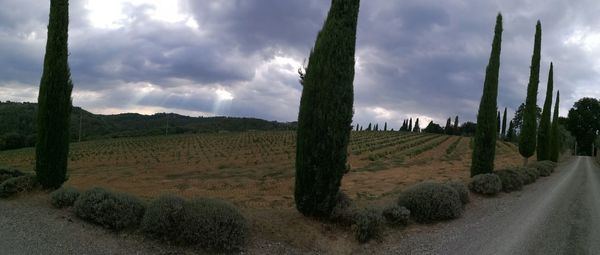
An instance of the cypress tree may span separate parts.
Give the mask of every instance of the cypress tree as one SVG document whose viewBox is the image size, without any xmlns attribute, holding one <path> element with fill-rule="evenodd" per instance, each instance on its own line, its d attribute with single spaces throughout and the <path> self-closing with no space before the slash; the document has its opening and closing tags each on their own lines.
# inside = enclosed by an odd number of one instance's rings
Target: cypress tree
<svg viewBox="0 0 600 255">
<path fill-rule="evenodd" d="M 384 131 L 387 131 L 387 122 L 385 122 L 384 127 Z"/>
<path fill-rule="evenodd" d="M 498 111 L 497 116 L 497 127 L 498 137 L 500 137 L 501 133 L 501 126 L 500 111 Z"/>
<path fill-rule="evenodd" d="M 513 121 L 510 121 L 509 123 L 509 127 L 507 132 L 506 139 L 508 141 L 513 141 L 514 139 L 515 134 L 515 130 Z"/>
<path fill-rule="evenodd" d="M 406 131 L 407 122 L 408 121 L 404 120 L 402 125 L 400 129 L 400 131 Z"/>
<path fill-rule="evenodd" d="M 549 72 L 545 102 L 544 105 L 542 115 L 539 126 L 537 141 L 537 160 L 540 161 L 549 160 L 550 158 L 551 121 L 552 100 L 553 92 L 553 64 L 551 63 Z"/>
<path fill-rule="evenodd" d="M 556 100 L 554 110 L 551 130 L 550 143 L 550 157 L 549 159 L 555 162 L 558 162 L 560 149 L 561 146 L 560 142 L 559 131 L 559 125 L 558 121 L 559 117 L 559 109 L 560 93 L 561 92 L 557 91 Z"/>
<path fill-rule="evenodd" d="M 413 132 L 420 133 L 421 130 L 419 126 L 419 118 L 417 118 L 415 124 L 413 131 Z"/>
<path fill-rule="evenodd" d="M 72 109 L 71 94 L 73 86 L 68 63 L 68 42 L 69 6 L 68 0 L 51 0 L 47 40 L 43 71 L 38 98 L 37 126 L 36 161 L 36 175 L 39 182 L 45 189 L 55 189 L 59 187 L 66 181 L 67 161 L 69 149 L 69 132 L 70 116 Z"/>
<path fill-rule="evenodd" d="M 456 135 L 460 135 L 459 124 L 459 118 L 457 115 L 455 118 L 454 124 L 454 128 L 453 133 Z"/>
<path fill-rule="evenodd" d="M 410 118 L 408 129 L 408 132 L 412 132 L 413 130 L 413 125 L 412 118 Z"/>
<path fill-rule="evenodd" d="M 367 131 L 371 131 L 372 129 L 372 125 L 370 122 L 366 130 Z"/>
<path fill-rule="evenodd" d="M 378 124 L 375 124 L 374 131 L 379 131 Z"/>
<path fill-rule="evenodd" d="M 502 122 L 502 128 L 501 135 L 502 139 L 505 139 L 506 137 L 506 130 L 507 124 L 506 126 L 507 118 L 507 109 L 505 106 Z"/>
<path fill-rule="evenodd" d="M 451 122 L 451 118 L 448 118 L 446 124 L 445 128 L 444 130 L 445 134 L 450 135 L 452 134 L 451 128 L 452 130 Z"/>
<path fill-rule="evenodd" d="M 354 76 L 356 36 L 360 0 L 332 0 L 330 9 L 322 30 L 318 33 L 315 45 L 310 55 L 305 75 L 298 120 L 295 189 L 295 206 L 302 215 L 321 218 L 328 217 L 336 204 L 336 200 L 343 175 L 346 169 L 348 145 L 350 136 L 350 123 L 352 123 L 354 94 L 353 88 Z"/>
<path fill-rule="evenodd" d="M 542 33 L 540 20 L 538 21 L 536 27 L 534 47 L 534 52 L 532 58 L 528 88 L 524 114 L 523 115 L 523 123 L 521 128 L 521 132 L 519 144 L 519 151 L 524 159 L 524 165 L 527 165 L 528 158 L 534 155 L 536 148 L 536 138 L 537 120 L 536 118 L 538 85 L 539 81 L 539 74 L 541 55 L 541 39 Z"/>
<path fill-rule="evenodd" d="M 494 115 L 496 115 L 499 72 L 500 64 L 501 44 L 503 28 L 502 27 L 502 15 L 499 13 L 496 20 L 495 31 L 489 63 L 486 68 L 486 72 L 483 91 L 477 117 L 477 123 L 473 146 L 473 152 L 471 168 L 471 177 L 480 174 L 491 173 L 494 168 L 495 151 L 497 134 Z"/>
</svg>

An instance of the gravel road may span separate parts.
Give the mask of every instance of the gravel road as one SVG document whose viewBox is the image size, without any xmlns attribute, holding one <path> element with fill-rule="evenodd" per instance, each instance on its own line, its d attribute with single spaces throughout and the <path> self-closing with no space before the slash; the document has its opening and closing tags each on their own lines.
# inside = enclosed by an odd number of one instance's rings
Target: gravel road
<svg viewBox="0 0 600 255">
<path fill-rule="evenodd" d="M 355 253 L 418 254 L 529 254 L 600 254 L 600 169 L 591 157 L 577 157 L 565 163 L 560 164 L 552 176 L 539 179 L 536 183 L 526 186 L 523 191 L 504 194 L 494 198 L 475 198 L 476 202 L 469 206 L 463 216 L 458 220 L 413 228 L 389 237 L 375 249 L 363 248 Z"/>
</svg>

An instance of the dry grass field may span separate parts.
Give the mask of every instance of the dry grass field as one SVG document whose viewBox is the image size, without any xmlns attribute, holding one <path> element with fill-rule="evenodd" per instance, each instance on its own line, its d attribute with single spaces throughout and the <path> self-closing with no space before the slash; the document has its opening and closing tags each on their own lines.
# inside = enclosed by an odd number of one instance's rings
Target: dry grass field
<svg viewBox="0 0 600 255">
<path fill-rule="evenodd" d="M 254 236 L 281 242 L 302 248 L 344 252 L 356 245 L 350 233 L 346 233 L 303 217 L 295 211 L 293 197 L 295 146 L 295 132 L 291 131 L 228 133 L 116 139 L 85 142 L 72 144 L 69 159 L 69 179 L 66 185 L 86 189 L 97 185 L 135 194 L 148 200 L 163 193 L 172 193 L 187 197 L 205 196 L 225 199 L 240 207 L 252 222 Z M 443 181 L 453 179 L 467 180 L 471 157 L 471 138 L 466 137 L 396 132 L 353 132 L 348 153 L 351 170 L 343 179 L 342 190 L 359 203 L 365 205 L 383 205 L 395 199 L 396 195 L 406 187 L 425 180 Z M 34 170 L 34 148 L 0 152 L 0 164 L 16 167 L 26 170 Z M 511 143 L 497 142 L 496 168 L 515 165 L 521 162 L 517 147 Z M 303 233 L 300 239 L 297 233 Z"/>
</svg>

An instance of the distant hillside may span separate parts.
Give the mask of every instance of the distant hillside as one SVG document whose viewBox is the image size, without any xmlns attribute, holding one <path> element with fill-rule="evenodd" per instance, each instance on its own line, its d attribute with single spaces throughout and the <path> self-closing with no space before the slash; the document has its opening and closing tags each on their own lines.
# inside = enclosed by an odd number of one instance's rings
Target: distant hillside
<svg viewBox="0 0 600 255">
<path fill-rule="evenodd" d="M 295 129 L 296 123 L 284 123 L 253 118 L 215 117 L 194 117 L 184 116 L 172 113 L 160 113 L 152 115 L 143 115 L 135 113 L 128 113 L 113 115 L 104 115 L 94 114 L 74 106 L 71 118 L 71 140 L 76 142 L 79 138 L 79 128 L 81 120 L 82 132 L 82 140 L 88 140 L 108 138 L 162 135 L 167 134 L 226 132 L 235 132 L 253 130 L 286 130 Z M 35 145 L 35 135 L 36 131 L 35 124 L 37 104 L 30 103 L 0 102 L 0 149 L 11 149 Z"/>
</svg>

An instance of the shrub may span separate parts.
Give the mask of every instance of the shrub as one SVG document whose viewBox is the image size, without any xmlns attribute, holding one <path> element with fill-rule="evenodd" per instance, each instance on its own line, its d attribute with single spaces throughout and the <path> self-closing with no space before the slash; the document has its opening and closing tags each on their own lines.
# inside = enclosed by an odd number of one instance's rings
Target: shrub
<svg viewBox="0 0 600 255">
<path fill-rule="evenodd" d="M 11 178 L 17 177 L 25 175 L 25 173 L 24 173 L 19 170 L 6 167 L 0 167 L 0 184 L 7 180 Z"/>
<path fill-rule="evenodd" d="M 141 230 L 150 237 L 166 241 L 177 241 L 179 237 L 179 231 L 181 223 L 183 220 L 183 215 L 185 200 L 176 196 L 168 195 L 164 195 L 153 201 L 148 207 L 141 222 Z"/>
<path fill-rule="evenodd" d="M 382 214 L 385 219 L 390 225 L 397 226 L 404 226 L 408 224 L 408 221 L 410 217 L 410 212 L 407 208 L 396 205 L 393 205 L 383 210 Z"/>
<path fill-rule="evenodd" d="M 401 193 L 398 199 L 398 205 L 403 206 L 410 210 L 412 217 L 418 222 L 423 223 L 441 220 L 453 219 L 459 217 L 462 213 L 462 204 L 458 192 L 447 185 L 438 183 L 424 182 L 413 186 Z"/>
<path fill-rule="evenodd" d="M 540 176 L 545 177 L 550 176 L 556 166 L 556 163 L 549 161 L 538 161 L 540 162 L 536 162 L 529 165 L 529 167 L 535 168 L 539 171 L 540 175 Z"/>
<path fill-rule="evenodd" d="M 537 169 L 528 167 L 520 167 L 515 170 L 524 176 L 524 185 L 527 185 L 535 182 L 539 176 L 539 172 Z"/>
<path fill-rule="evenodd" d="M 378 210 L 372 208 L 368 208 L 357 211 L 355 215 L 355 222 L 352 228 L 354 232 L 356 238 L 360 243 L 364 243 L 374 238 L 377 238 L 381 236 L 381 225 L 382 221 L 381 214 Z"/>
<path fill-rule="evenodd" d="M 523 176 L 513 169 L 504 169 L 502 170 L 498 170 L 494 172 L 501 180 L 502 184 L 502 191 L 505 192 L 509 193 L 513 191 L 521 190 L 523 187 Z"/>
<path fill-rule="evenodd" d="M 459 195 L 461 201 L 463 205 L 464 205 L 470 202 L 469 194 L 469 190 L 466 184 L 465 184 L 461 181 L 451 181 L 446 183 L 446 185 L 447 185 L 454 189 Z"/>
<path fill-rule="evenodd" d="M 6 180 L 0 184 L 0 198 L 7 198 L 20 193 L 27 192 L 31 191 L 37 187 L 37 183 L 36 179 L 34 175 L 22 175 L 24 176 L 14 177 Z"/>
<path fill-rule="evenodd" d="M 226 202 L 219 200 L 201 198 L 193 200 L 184 204 L 183 216 L 183 220 L 181 221 L 179 230 L 181 239 L 185 244 L 199 245 L 201 247 L 212 250 L 224 251 L 237 250 L 241 248 L 246 241 L 248 229 L 246 220 L 236 207 Z"/>
<path fill-rule="evenodd" d="M 142 202 L 137 198 L 127 194 L 121 193 L 114 193 L 102 188 L 94 188 L 81 194 L 74 205 L 76 215 L 83 219 L 103 226 L 110 229 L 119 230 L 129 227 L 137 226 L 140 222 L 144 214 L 145 208 Z"/>
<path fill-rule="evenodd" d="M 332 211 L 332 212 L 329 218 L 332 222 L 339 224 L 343 226 L 350 226 L 353 224 L 354 218 L 353 205 L 353 201 L 346 194 L 339 190 L 336 200 L 336 204 Z"/>
<path fill-rule="evenodd" d="M 57 190 L 56 190 L 50 194 L 51 200 L 51 204 L 55 207 L 60 209 L 61 208 L 73 206 L 75 202 L 80 195 L 80 193 L 77 189 L 70 187 L 63 187 Z"/>
<path fill-rule="evenodd" d="M 475 193 L 486 195 L 490 196 L 495 195 L 502 190 L 502 181 L 497 175 L 493 174 L 481 174 L 473 177 L 469 185 L 470 190 Z"/>
</svg>

